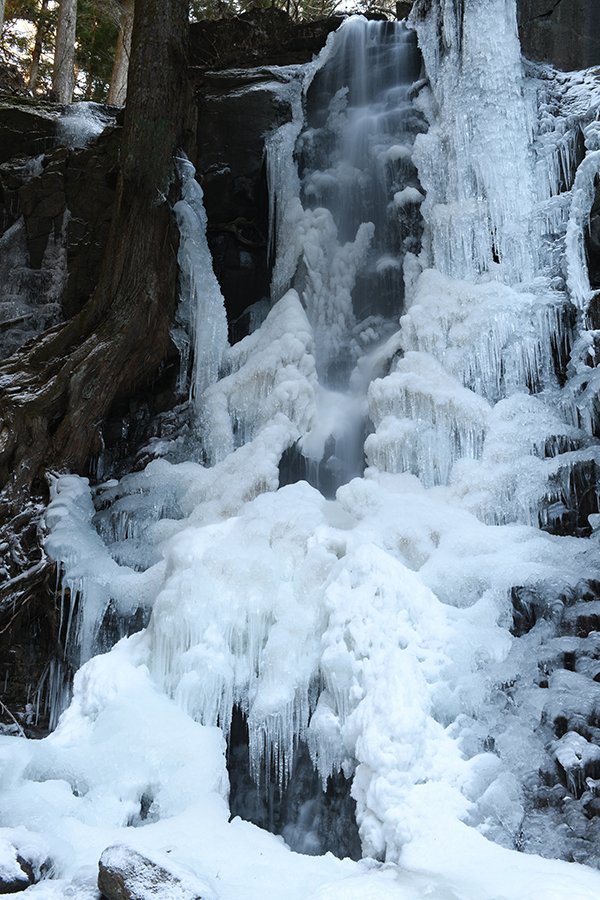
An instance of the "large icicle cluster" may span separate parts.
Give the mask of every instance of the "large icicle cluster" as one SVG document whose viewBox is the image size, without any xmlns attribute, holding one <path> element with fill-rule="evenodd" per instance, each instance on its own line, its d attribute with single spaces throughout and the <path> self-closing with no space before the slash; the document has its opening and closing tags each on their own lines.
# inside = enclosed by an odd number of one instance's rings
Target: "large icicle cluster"
<svg viewBox="0 0 600 900">
<path fill-rule="evenodd" d="M 433 265 L 444 274 L 459 278 L 476 278 L 484 272 L 511 284 L 531 277 L 538 257 L 531 239 L 533 177 L 529 145 L 530 123 L 523 97 L 520 48 L 516 28 L 516 4 L 471 0 L 434 4 L 422 19 L 419 3 L 414 16 L 432 93 L 429 101 L 434 118 L 427 134 L 418 139 L 416 160 L 426 197 L 423 212 L 431 230 Z"/>
<path fill-rule="evenodd" d="M 220 380 L 203 394 L 201 415 L 206 456 L 213 464 L 223 459 L 237 447 L 248 443 L 278 414 L 284 417 L 298 429 L 297 436 L 309 429 L 313 417 L 315 402 L 316 378 L 313 350 L 313 333 L 296 292 L 292 289 L 274 306 L 259 329 L 228 350 L 223 359 L 225 373 Z"/>
</svg>

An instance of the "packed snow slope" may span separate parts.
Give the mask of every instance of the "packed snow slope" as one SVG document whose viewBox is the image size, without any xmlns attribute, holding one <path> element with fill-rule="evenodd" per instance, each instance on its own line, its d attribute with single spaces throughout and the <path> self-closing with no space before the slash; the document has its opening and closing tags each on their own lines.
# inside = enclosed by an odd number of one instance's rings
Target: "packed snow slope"
<svg viewBox="0 0 600 900">
<path fill-rule="evenodd" d="M 595 341 L 584 237 L 600 165 L 600 84 L 592 71 L 562 77 L 548 69 L 523 67 L 512 0 L 416 3 L 411 26 L 350 18 L 311 65 L 278 73 L 296 116 L 267 141 L 274 263 L 272 302 L 245 340 L 228 346 L 222 300 L 206 250 L 201 191 L 186 160 L 180 160 L 184 192 L 176 212 L 181 231 L 181 299 L 176 336 L 182 355 L 182 385 L 190 368 L 190 426 L 177 440 L 155 444 L 156 458 L 142 470 L 92 489 L 74 474 L 57 477 L 47 515 L 47 550 L 62 566 L 65 656 L 81 665 L 54 733 L 41 742 L 1 737 L 0 866 L 15 867 L 17 851 L 44 875 L 31 897 L 95 897 L 96 864 L 105 846 L 121 842 L 149 855 L 219 900 L 369 900 L 555 900 L 599 897 L 597 799 L 600 794 L 598 526 Z M 283 796 L 308 758 L 328 792 L 341 772 L 350 784 L 363 860 L 323 855 L 314 797 L 305 797 L 287 831 L 300 854 L 275 835 L 229 814 L 226 745 L 233 719 L 241 714 L 247 728 L 247 765 L 258 796 Z M 148 626 L 101 654 L 111 635 L 142 619 Z M 68 697 L 57 667 L 51 694 L 57 718 Z"/>
</svg>

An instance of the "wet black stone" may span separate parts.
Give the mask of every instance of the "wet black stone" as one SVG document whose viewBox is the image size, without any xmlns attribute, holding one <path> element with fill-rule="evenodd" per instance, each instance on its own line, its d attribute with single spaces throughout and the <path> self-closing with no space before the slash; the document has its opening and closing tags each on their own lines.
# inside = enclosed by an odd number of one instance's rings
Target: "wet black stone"
<svg viewBox="0 0 600 900">
<path fill-rule="evenodd" d="M 600 64 L 600 32 L 598 28 L 598 9 L 597 0 L 518 0 L 518 16 L 520 37 L 524 55 L 531 59 L 549 62 L 559 68 L 566 70 L 575 70 Z"/>
</svg>

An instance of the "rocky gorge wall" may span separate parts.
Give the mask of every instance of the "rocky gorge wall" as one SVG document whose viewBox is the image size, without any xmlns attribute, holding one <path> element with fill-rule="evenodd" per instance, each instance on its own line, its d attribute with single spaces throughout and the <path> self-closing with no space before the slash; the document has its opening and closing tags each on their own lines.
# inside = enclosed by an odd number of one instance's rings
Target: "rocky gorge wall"
<svg viewBox="0 0 600 900">
<path fill-rule="evenodd" d="M 600 64 L 600 11 L 597 0 L 519 0 L 518 5 L 519 27 L 522 49 L 525 56 L 532 59 L 551 63 L 560 69 L 571 70 L 586 68 Z"/>
</svg>

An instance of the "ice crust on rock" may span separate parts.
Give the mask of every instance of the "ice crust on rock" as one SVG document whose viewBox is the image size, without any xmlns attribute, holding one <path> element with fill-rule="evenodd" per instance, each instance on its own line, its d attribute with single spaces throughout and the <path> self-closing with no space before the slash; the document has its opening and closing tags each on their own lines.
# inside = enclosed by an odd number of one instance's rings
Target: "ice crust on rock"
<svg viewBox="0 0 600 900">
<path fill-rule="evenodd" d="M 67 105 L 58 121 L 58 137 L 62 146 L 66 146 L 70 148 L 78 148 L 85 147 L 102 133 L 107 126 L 114 124 L 114 111 L 104 105 L 89 101 L 82 101 Z"/>
<path fill-rule="evenodd" d="M 593 335 L 573 310 L 587 291 L 580 240 L 589 208 L 592 155 L 581 160 L 576 130 L 583 129 L 588 155 L 598 152 L 592 114 L 599 86 L 592 75 L 559 76 L 533 66 L 526 79 L 518 48 L 514 3 L 503 0 L 438 4 L 418 4 L 413 15 L 429 85 L 415 72 L 414 39 L 402 26 L 350 19 L 329 42 L 323 55 L 284 87 L 294 100 L 295 119 L 269 139 L 269 175 L 276 258 L 271 309 L 261 325 L 236 346 L 222 347 L 210 381 L 198 387 L 194 461 L 155 460 L 143 470 L 91 490 L 85 479 L 63 474 L 55 483 L 47 517 L 49 554 L 61 564 L 63 588 L 80 599 L 76 614 L 63 597 L 64 632 L 82 661 L 97 650 L 107 608 L 125 616 L 143 606 L 149 625 L 78 669 L 72 701 L 52 735 L 38 743 L 0 736 L 0 765 L 4 774 L 0 824 L 47 835 L 56 878 L 32 892 L 45 899 L 88 882 L 85 870 L 110 843 L 124 843 L 151 858 L 163 851 L 225 900 L 262 900 L 281 882 L 291 900 L 449 897 L 522 900 L 569 896 L 592 900 L 600 894 L 600 875 L 585 867 L 516 853 L 515 848 L 597 863 L 599 663 L 598 517 L 600 452 L 594 433 Z M 251 774 L 262 794 L 291 780 L 302 743 L 324 784 L 339 770 L 351 779 L 364 862 L 294 855 L 276 838 L 238 819 L 228 822 L 225 746 L 235 707 L 246 718 Z M 367 470 L 342 477 L 330 499 L 305 481 L 280 485 L 283 454 L 295 452 L 316 465 L 347 439 L 345 428 L 364 439 Z M 189 180 L 191 203 L 180 209 L 183 232 L 202 219 L 199 194 Z M 569 522 L 580 506 L 587 522 Z"/>
<path fill-rule="evenodd" d="M 589 225 L 590 214 L 596 193 L 596 183 L 600 170 L 600 149 L 588 153 L 577 170 L 572 190 L 573 196 L 566 236 L 567 262 L 567 282 L 572 300 L 582 311 L 586 311 L 593 292 L 590 287 L 585 245 L 585 232 Z"/>
<path fill-rule="evenodd" d="M 65 213 L 61 228 L 50 233 L 40 268 L 30 268 L 25 221 L 21 216 L 0 238 L 0 278 L 4 287 L 0 304 L 0 348 L 3 358 L 8 356 L 20 346 L 46 329 L 58 323 L 62 317 L 60 300 L 67 277 L 67 262 L 66 239 L 69 213 Z M 40 158 L 36 158 L 23 166 L 31 170 L 31 175 L 36 174 L 36 166 L 40 164 Z"/>
</svg>

